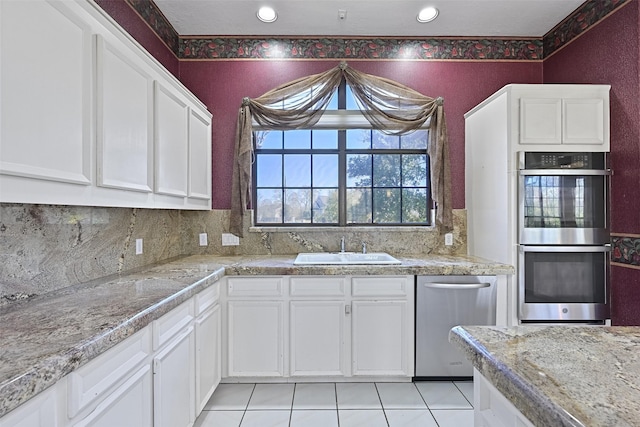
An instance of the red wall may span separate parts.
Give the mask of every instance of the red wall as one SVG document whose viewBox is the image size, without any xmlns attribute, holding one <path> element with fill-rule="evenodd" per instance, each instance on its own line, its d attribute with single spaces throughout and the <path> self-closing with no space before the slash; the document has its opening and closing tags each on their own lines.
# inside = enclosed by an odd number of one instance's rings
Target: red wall
<svg viewBox="0 0 640 427">
<path fill-rule="evenodd" d="M 124 0 L 96 0 L 96 3 L 103 9 L 129 33 L 139 43 L 159 61 L 170 72 L 175 76 L 179 76 L 179 61 L 173 53 L 161 40 L 156 34 Z"/>
<path fill-rule="evenodd" d="M 638 26 L 640 20 L 638 1 L 634 0 L 621 8 L 582 36 L 569 44 L 544 62 L 544 83 L 602 83 L 611 85 L 611 166 L 614 173 L 612 177 L 611 212 L 611 232 L 626 235 L 640 235 L 640 101 L 639 52 L 640 48 Z M 640 269 L 613 265 L 611 274 L 612 290 L 612 324 L 640 324 Z"/>
<path fill-rule="evenodd" d="M 464 207 L 464 114 L 487 97 L 508 83 L 540 83 L 542 78 L 542 64 L 538 62 L 444 61 L 405 61 L 371 60 L 349 62 L 350 66 L 361 71 L 395 80 L 429 96 L 443 96 L 451 149 L 453 208 L 460 209 Z M 180 67 L 180 80 L 205 103 L 213 114 L 213 180 L 214 186 L 213 209 L 226 209 L 230 208 L 230 189 L 234 141 L 237 113 L 243 97 L 256 97 L 281 84 L 299 77 L 324 71 L 337 65 L 339 61 L 313 60 L 305 61 L 295 60 L 269 61 L 251 60 L 216 60 L 212 61 L 182 61 Z"/>
</svg>

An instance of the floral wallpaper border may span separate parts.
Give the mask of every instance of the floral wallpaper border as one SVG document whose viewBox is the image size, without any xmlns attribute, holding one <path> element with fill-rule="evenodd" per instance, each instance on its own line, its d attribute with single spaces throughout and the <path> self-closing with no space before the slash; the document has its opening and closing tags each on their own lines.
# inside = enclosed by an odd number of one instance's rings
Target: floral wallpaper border
<svg viewBox="0 0 640 427">
<path fill-rule="evenodd" d="M 366 39 L 354 38 L 305 38 L 253 39 L 220 37 L 207 39 L 195 38 L 181 38 L 180 59 L 277 59 L 281 58 L 292 59 L 448 59 L 477 60 L 481 59 L 506 60 L 542 60 L 542 41 L 535 39 L 509 40 L 501 39 L 463 39 L 457 38 L 417 39 L 379 38 Z"/>
<path fill-rule="evenodd" d="M 513 39 L 491 38 L 474 39 L 458 38 L 439 38 L 417 39 L 380 37 L 367 39 L 363 38 L 252 38 L 230 37 L 181 37 L 152 0 L 124 0 L 137 12 L 180 60 L 205 59 L 350 59 L 477 60 L 542 60 L 594 25 L 613 11 L 632 0 L 588 0 L 573 13 L 542 38 L 517 38 Z"/>
<path fill-rule="evenodd" d="M 543 37 L 544 58 L 549 56 L 575 38 L 603 19 L 616 9 L 632 0 L 588 0 L 574 12 Z"/>
<path fill-rule="evenodd" d="M 640 268 L 640 236 L 636 235 L 611 235 L 611 242 L 612 247 L 611 258 L 611 262 L 614 263 L 627 265 L 631 267 L 635 267 Z"/>
</svg>

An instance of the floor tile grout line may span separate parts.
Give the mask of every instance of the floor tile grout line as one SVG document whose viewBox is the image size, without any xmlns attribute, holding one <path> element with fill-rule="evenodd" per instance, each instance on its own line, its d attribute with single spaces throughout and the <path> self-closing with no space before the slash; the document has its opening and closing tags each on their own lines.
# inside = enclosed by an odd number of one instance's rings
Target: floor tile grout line
<svg viewBox="0 0 640 427">
<path fill-rule="evenodd" d="M 469 400 L 467 397 L 458 386 L 455 381 L 453 383 L 454 385 L 463 396 L 466 401 L 470 404 L 472 408 L 476 408 L 474 406 L 474 403 L 470 401 Z M 470 383 L 473 384 L 473 383 L 474 382 Z"/>
<path fill-rule="evenodd" d="M 401 408 L 385 407 L 381 395 L 381 386 L 387 382 L 379 382 L 371 382 L 374 386 L 380 407 L 383 411 L 387 427 L 391 425 L 388 415 L 388 411 L 395 409 L 410 410 L 423 410 L 423 408 Z M 334 393 L 335 405 L 335 410 L 329 409 L 336 415 L 338 427 L 341 425 L 337 382 L 331 382 Z M 240 409 L 242 413 L 239 426 L 241 427 L 246 417 L 251 399 L 255 396 L 256 390 L 258 383 L 253 383 L 249 397 L 244 406 L 244 410 Z M 293 392 L 291 396 L 291 402 L 288 410 L 289 416 L 287 425 L 291 427 L 293 419 L 293 412 L 296 393 L 299 392 L 298 387 L 299 383 L 293 382 Z M 440 426 L 433 412 L 434 410 L 427 404 L 425 396 L 421 393 L 417 383 L 412 381 L 415 390 L 419 393 L 420 397 L 430 414 L 436 426 Z M 451 380 L 446 382 L 454 385 L 456 392 L 462 394 L 465 401 L 470 404 L 470 401 L 463 392 L 461 387 L 455 381 Z M 472 403 L 470 408 L 444 408 L 437 411 L 475 411 Z M 271 411 L 280 410 L 287 410 L 286 407 L 282 408 L 271 407 L 273 408 L 264 408 L 261 410 Z M 305 409 L 309 411 L 317 411 L 325 408 L 317 408 L 315 409 Z M 375 410 L 375 408 L 368 408 L 360 410 Z M 216 411 L 212 408 L 206 411 Z"/>
<path fill-rule="evenodd" d="M 385 421 L 388 427 L 390 425 L 389 422 L 384 404 L 380 395 L 380 391 L 378 387 L 378 383 L 374 382 L 374 386 L 378 395 L 378 397 Z"/>
</svg>

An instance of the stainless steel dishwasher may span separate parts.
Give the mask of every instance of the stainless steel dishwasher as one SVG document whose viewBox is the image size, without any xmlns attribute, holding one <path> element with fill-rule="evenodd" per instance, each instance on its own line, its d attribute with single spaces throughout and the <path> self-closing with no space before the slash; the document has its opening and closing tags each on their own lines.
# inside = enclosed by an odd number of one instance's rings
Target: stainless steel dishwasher
<svg viewBox="0 0 640 427">
<path fill-rule="evenodd" d="M 449 343 L 448 336 L 450 329 L 458 325 L 496 325 L 496 276 L 418 276 L 416 282 L 416 341 L 415 380 L 469 379 L 473 374 L 473 368 L 462 352 Z"/>
</svg>

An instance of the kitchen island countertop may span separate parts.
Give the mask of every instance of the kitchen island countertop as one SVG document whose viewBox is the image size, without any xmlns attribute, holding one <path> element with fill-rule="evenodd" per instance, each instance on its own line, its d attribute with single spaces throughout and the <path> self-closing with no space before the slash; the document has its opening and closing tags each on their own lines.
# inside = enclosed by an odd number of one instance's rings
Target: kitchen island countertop
<svg viewBox="0 0 640 427">
<path fill-rule="evenodd" d="M 397 257 L 402 261 L 402 265 L 298 266 L 293 264 L 296 255 L 264 256 L 218 256 L 196 255 L 182 258 L 121 275 L 111 276 L 88 283 L 64 288 L 54 292 L 19 301 L 0 307 L 0 417 L 52 385 L 71 372 L 125 339 L 201 291 L 225 275 L 406 275 L 497 275 L 514 273 L 511 266 L 470 257 L 429 255 L 411 258 Z"/>
<path fill-rule="evenodd" d="M 640 426 L 640 327 L 574 326 L 565 325 L 549 326 L 526 325 L 513 327 L 469 326 L 457 326 L 450 333 L 450 341 L 463 350 L 479 372 L 503 394 L 526 417 L 536 426 L 552 427 L 559 426 L 585 426 L 610 427 Z"/>
</svg>

